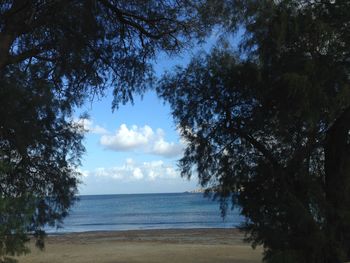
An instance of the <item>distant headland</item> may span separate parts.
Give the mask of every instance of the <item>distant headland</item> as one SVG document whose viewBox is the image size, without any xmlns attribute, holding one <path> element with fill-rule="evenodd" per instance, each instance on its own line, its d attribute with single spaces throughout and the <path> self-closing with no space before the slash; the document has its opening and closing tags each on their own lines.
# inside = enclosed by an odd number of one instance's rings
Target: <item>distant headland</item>
<svg viewBox="0 0 350 263">
<path fill-rule="evenodd" d="M 203 193 L 207 190 L 203 188 L 197 188 L 199 189 L 195 189 L 190 191 L 186 191 L 183 193 Z"/>
</svg>

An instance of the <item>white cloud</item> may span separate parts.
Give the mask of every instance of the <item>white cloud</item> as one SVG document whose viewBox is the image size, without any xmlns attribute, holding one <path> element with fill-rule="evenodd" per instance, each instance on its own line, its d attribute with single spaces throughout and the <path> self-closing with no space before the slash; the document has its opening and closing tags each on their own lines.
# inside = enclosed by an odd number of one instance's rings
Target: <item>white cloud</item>
<svg viewBox="0 0 350 263">
<path fill-rule="evenodd" d="M 79 132 L 83 133 L 90 132 L 90 133 L 103 135 L 104 134 L 108 134 L 108 131 L 104 128 L 98 125 L 94 125 L 93 121 L 86 118 L 81 118 L 79 119 L 73 120 L 74 125 L 78 128 Z"/>
<path fill-rule="evenodd" d="M 146 125 L 143 127 L 139 127 L 135 125 L 129 128 L 128 128 L 126 124 L 122 124 L 116 131 L 115 134 L 111 135 L 106 134 L 101 137 L 100 142 L 105 148 L 117 151 L 127 151 L 136 150 L 165 157 L 174 157 L 180 155 L 182 151 L 183 145 L 173 142 L 167 142 L 165 139 L 165 132 L 161 129 L 157 129 L 155 133 L 150 126 Z"/>
<path fill-rule="evenodd" d="M 173 167 L 167 167 L 166 170 L 167 177 L 168 176 L 172 178 L 174 178 L 178 177 L 178 173 L 176 171 Z"/>
<path fill-rule="evenodd" d="M 153 146 L 152 153 L 162 156 L 167 157 L 171 157 L 178 156 L 182 151 L 182 146 L 173 142 L 170 142 L 170 143 L 166 141 L 162 138 L 160 138 L 154 142 Z"/>
<path fill-rule="evenodd" d="M 142 179 L 144 176 L 140 168 L 138 167 L 136 167 L 133 171 L 133 177 L 138 180 Z"/>
<path fill-rule="evenodd" d="M 139 147 L 147 145 L 153 136 L 153 130 L 147 125 L 141 128 L 140 128 L 135 125 L 130 129 L 123 123 L 116 131 L 114 135 L 103 135 L 100 140 L 100 143 L 107 148 L 118 151 L 124 151 L 138 148 Z"/>
<path fill-rule="evenodd" d="M 138 163 L 130 158 L 125 160 L 124 165 L 107 168 L 98 168 L 91 172 L 85 171 L 86 176 L 104 177 L 119 180 L 127 181 L 142 180 L 153 181 L 157 179 L 171 179 L 180 178 L 179 174 L 172 165 L 164 163 L 162 160 L 148 162 Z"/>
<path fill-rule="evenodd" d="M 125 169 L 122 169 L 118 167 L 106 168 L 100 167 L 102 168 L 97 168 L 93 173 L 89 173 L 99 177 L 107 177 L 115 179 L 123 179 L 125 176 Z"/>
</svg>

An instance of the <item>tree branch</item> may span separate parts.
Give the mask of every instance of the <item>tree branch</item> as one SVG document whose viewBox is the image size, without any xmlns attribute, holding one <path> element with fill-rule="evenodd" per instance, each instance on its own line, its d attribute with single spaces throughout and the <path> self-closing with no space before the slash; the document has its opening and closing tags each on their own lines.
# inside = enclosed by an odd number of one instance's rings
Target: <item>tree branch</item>
<svg viewBox="0 0 350 263">
<path fill-rule="evenodd" d="M 241 129 L 235 127 L 235 123 L 233 123 L 231 113 L 229 108 L 225 105 L 219 102 L 225 110 L 226 118 L 226 122 L 230 124 L 229 130 L 230 129 L 240 137 L 244 139 L 249 143 L 257 150 L 266 157 L 271 164 L 275 167 L 278 168 L 282 168 L 280 163 L 276 160 L 271 151 L 267 149 L 264 144 L 260 142 L 251 135 L 245 132 Z"/>
<path fill-rule="evenodd" d="M 131 20 L 126 19 L 125 16 L 127 16 L 135 18 L 145 22 L 149 22 L 152 20 L 145 19 L 147 18 L 137 16 L 137 15 L 126 13 L 109 3 L 109 1 L 105 0 L 100 0 L 100 1 L 103 5 L 114 13 L 119 21 L 124 24 L 128 25 L 134 28 L 143 34 L 150 38 L 158 40 L 166 35 L 170 34 L 175 33 L 177 29 L 174 29 L 166 32 L 162 32 L 157 34 L 154 34 L 148 31 L 141 25 Z"/>
<path fill-rule="evenodd" d="M 239 129 L 235 128 L 233 128 L 234 132 L 238 134 L 240 137 L 244 139 L 248 142 L 262 154 L 268 159 L 271 164 L 275 167 L 281 168 L 281 167 L 280 163 L 279 163 L 268 149 L 260 142 L 251 135 L 246 133 L 243 131 Z"/>
<path fill-rule="evenodd" d="M 14 56 L 8 56 L 8 58 L 5 64 L 5 66 L 11 64 L 15 64 L 24 61 L 33 57 L 35 57 L 35 58 L 47 61 L 54 61 L 54 59 L 40 56 L 40 54 L 44 52 L 49 50 L 52 46 L 49 44 L 44 44 L 31 49 L 24 51 L 21 53 Z"/>
<path fill-rule="evenodd" d="M 6 62 L 6 65 L 13 64 L 15 64 L 23 61 L 30 58 L 34 57 L 38 55 L 43 51 L 40 49 L 34 48 L 36 49 L 31 49 L 23 52 L 15 56 L 8 56 L 8 58 Z"/>
</svg>

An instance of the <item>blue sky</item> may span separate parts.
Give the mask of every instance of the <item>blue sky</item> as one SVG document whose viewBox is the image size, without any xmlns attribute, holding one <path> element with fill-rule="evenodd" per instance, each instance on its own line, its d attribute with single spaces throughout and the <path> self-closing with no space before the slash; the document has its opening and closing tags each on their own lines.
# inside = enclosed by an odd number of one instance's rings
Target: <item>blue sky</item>
<svg viewBox="0 0 350 263">
<path fill-rule="evenodd" d="M 80 170 L 83 175 L 80 187 L 80 194 L 113 194 L 136 193 L 179 192 L 195 189 L 197 185 L 196 180 L 189 181 L 180 177 L 177 170 L 176 160 L 180 158 L 183 147 L 170 113 L 170 108 L 159 99 L 154 92 L 148 92 L 141 98 L 137 96 L 134 105 L 129 104 L 121 107 L 113 113 L 111 109 L 112 95 L 108 95 L 102 99 L 86 105 L 81 110 L 89 114 L 90 119 L 80 119 L 79 123 L 84 125 L 86 132 L 84 143 L 86 150 Z"/>
<path fill-rule="evenodd" d="M 113 113 L 111 108 L 113 96 L 111 88 L 108 94 L 104 97 L 84 105 L 78 112 L 87 112 L 90 119 L 76 119 L 83 125 L 86 132 L 84 143 L 86 151 L 82 161 L 82 165 L 79 170 L 83 175 L 81 179 L 82 183 L 79 188 L 79 193 L 83 195 L 92 194 L 117 194 L 140 193 L 158 193 L 181 192 L 192 190 L 199 188 L 196 177 L 189 180 L 180 177 L 177 166 L 177 160 L 181 157 L 184 146 L 173 122 L 169 106 L 159 99 L 153 90 L 148 92 L 142 97 L 137 96 L 133 105 L 129 104 L 122 106 Z M 214 32 L 205 43 L 174 57 L 169 57 L 164 54 L 160 54 L 154 64 L 154 69 L 157 76 L 161 75 L 166 71 L 171 71 L 175 65 L 186 65 L 192 56 L 200 50 L 208 51 L 219 38 Z"/>
<path fill-rule="evenodd" d="M 106 96 L 87 103 L 77 111 L 88 113 L 90 119 L 78 119 L 79 123 L 83 125 L 86 131 L 84 143 L 86 150 L 80 171 L 83 175 L 79 190 L 80 194 L 112 194 L 180 192 L 192 190 L 198 188 L 197 179 L 188 180 L 180 177 L 176 164 L 182 153 L 183 147 L 170 112 L 170 107 L 157 97 L 154 91 L 148 91 L 145 95 L 135 97 L 134 106 L 130 103 L 113 112 L 111 108 L 113 97 L 111 88 Z M 183 65 L 189 62 L 191 54 L 187 52 L 177 57 L 170 58 L 163 54 L 159 56 L 154 65 L 155 74 L 159 76 L 167 70 L 171 70 L 174 66 L 179 64 Z"/>
</svg>

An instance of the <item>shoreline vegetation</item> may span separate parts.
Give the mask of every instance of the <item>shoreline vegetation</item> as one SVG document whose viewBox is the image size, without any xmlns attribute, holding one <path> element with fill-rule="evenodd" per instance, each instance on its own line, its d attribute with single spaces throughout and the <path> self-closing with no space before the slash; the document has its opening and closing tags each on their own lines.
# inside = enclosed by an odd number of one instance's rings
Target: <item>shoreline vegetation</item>
<svg viewBox="0 0 350 263">
<path fill-rule="evenodd" d="M 104 263 L 119 263 L 167 262 L 171 263 L 184 262 L 201 262 L 234 263 L 236 262 L 255 263 L 261 262 L 262 256 L 262 248 L 258 247 L 254 251 L 249 244 L 243 242 L 244 234 L 237 229 L 204 228 L 200 229 L 169 229 L 114 231 L 105 231 L 87 232 L 52 235 L 47 236 L 45 251 L 40 251 L 34 247 L 34 242 L 30 243 L 31 253 L 17 258 L 19 263 L 49 262 L 52 263 L 60 262 L 83 263 L 95 262 Z"/>
</svg>

